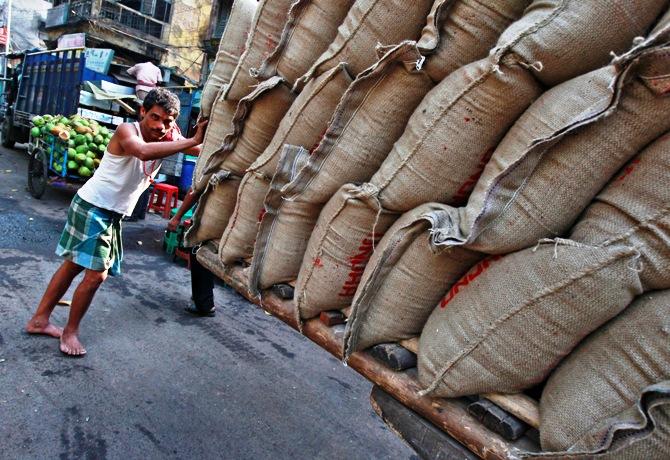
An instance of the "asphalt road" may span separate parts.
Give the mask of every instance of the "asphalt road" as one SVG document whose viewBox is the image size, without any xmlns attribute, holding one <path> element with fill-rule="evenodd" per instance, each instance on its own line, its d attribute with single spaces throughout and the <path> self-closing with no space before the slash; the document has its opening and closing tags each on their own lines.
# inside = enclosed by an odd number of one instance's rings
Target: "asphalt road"
<svg viewBox="0 0 670 460">
<path fill-rule="evenodd" d="M 189 273 L 182 264 L 173 263 L 161 250 L 161 241 L 165 220 L 150 214 L 145 221 L 124 224 L 124 276 L 108 279 L 98 293 L 82 325 L 81 338 L 89 353 L 80 360 L 61 356 L 56 339 L 26 335 L 22 330 L 61 260 L 53 253 L 73 194 L 50 188 L 41 200 L 32 199 L 26 189 L 27 155 L 23 149 L 0 149 L 0 375 L 0 458 L 13 459 L 79 458 L 96 459 L 147 459 L 190 458 L 260 459 L 415 458 L 413 451 L 389 431 L 369 406 L 370 383 L 306 339 L 221 284 L 214 290 L 219 309 L 216 318 L 195 319 L 182 312 L 190 297 Z M 57 307 L 53 322 L 64 325 L 68 308 Z M 64 297 L 70 300 L 74 286 Z"/>
</svg>

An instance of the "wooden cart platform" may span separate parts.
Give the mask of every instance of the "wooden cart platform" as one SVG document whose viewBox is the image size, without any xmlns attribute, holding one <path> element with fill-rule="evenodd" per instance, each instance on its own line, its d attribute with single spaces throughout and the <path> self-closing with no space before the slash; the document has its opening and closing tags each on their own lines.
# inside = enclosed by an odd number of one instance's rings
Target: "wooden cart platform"
<svg viewBox="0 0 670 460">
<path fill-rule="evenodd" d="M 517 459 L 522 451 L 539 451 L 537 440 L 525 435 L 515 441 L 509 441 L 487 428 L 467 410 L 472 400 L 465 398 L 452 399 L 425 397 L 417 395 L 420 389 L 416 376 L 416 367 L 396 372 L 366 351 L 354 353 L 347 362 L 349 366 L 407 407 L 430 422 L 481 458 L 486 459 Z M 218 258 L 216 242 L 208 242 L 201 247 L 197 254 L 197 258 L 204 266 L 247 299 L 283 321 L 298 331 L 295 309 L 292 300 L 284 300 L 271 290 L 263 292 L 260 298 L 253 297 L 247 290 L 248 271 L 240 266 L 224 266 Z M 318 318 L 304 322 L 301 333 L 339 359 L 342 357 L 344 324 L 329 326 Z M 510 408 L 509 412 L 517 412 L 516 416 L 529 421 L 531 426 L 536 426 L 536 406 L 523 397 L 495 395 L 485 397 L 495 402 L 498 406 Z M 403 344 L 410 350 L 414 344 L 410 341 Z"/>
</svg>

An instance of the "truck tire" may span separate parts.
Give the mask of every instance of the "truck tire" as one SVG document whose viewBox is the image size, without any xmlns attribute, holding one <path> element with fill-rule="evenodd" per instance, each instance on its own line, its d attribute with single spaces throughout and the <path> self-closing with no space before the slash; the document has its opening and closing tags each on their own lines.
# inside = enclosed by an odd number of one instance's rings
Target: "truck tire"
<svg viewBox="0 0 670 460">
<path fill-rule="evenodd" d="M 31 154 L 28 166 L 28 188 L 31 195 L 36 199 L 40 199 L 46 191 L 47 181 L 48 167 L 46 154 L 40 149 L 36 148 Z"/>
<path fill-rule="evenodd" d="M 12 123 L 6 116 L 1 123 L 0 131 L 1 143 L 3 147 L 8 148 L 13 148 L 15 144 L 15 140 L 13 136 Z"/>
</svg>

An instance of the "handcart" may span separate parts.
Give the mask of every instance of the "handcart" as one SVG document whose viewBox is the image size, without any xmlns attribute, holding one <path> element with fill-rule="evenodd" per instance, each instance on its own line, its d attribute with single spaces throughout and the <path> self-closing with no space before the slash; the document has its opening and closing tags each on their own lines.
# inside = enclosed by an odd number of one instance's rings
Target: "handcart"
<svg viewBox="0 0 670 460">
<path fill-rule="evenodd" d="M 47 135 L 42 138 L 30 136 L 28 146 L 28 151 L 30 156 L 28 168 L 28 189 L 32 196 L 38 199 L 42 197 L 48 185 L 59 188 L 74 191 L 78 190 L 88 178 L 80 176 L 74 168 L 68 168 L 68 164 L 73 160 L 68 153 L 68 144 L 59 141 L 55 135 Z"/>
</svg>

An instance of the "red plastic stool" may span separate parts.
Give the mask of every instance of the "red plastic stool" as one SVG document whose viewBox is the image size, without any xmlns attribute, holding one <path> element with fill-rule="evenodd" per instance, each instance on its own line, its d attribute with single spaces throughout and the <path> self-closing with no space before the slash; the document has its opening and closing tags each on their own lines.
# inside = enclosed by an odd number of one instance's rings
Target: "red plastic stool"
<svg viewBox="0 0 670 460">
<path fill-rule="evenodd" d="M 148 209 L 161 214 L 165 219 L 169 218 L 169 215 L 172 208 L 177 207 L 178 203 L 178 194 L 179 190 L 178 187 L 162 183 L 158 183 L 154 185 L 149 201 L 149 207 Z"/>
</svg>

